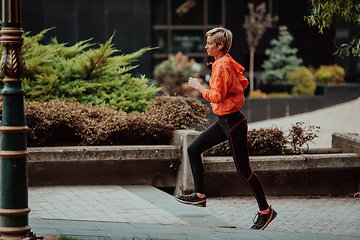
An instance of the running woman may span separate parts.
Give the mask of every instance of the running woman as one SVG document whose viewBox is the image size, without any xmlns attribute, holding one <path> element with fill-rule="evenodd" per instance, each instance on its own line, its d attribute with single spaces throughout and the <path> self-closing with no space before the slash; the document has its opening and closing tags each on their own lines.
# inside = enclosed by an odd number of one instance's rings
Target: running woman
<svg viewBox="0 0 360 240">
<path fill-rule="evenodd" d="M 201 207 L 206 207 L 206 199 L 203 182 L 203 166 L 201 155 L 207 149 L 226 140 L 228 140 L 232 155 L 238 172 L 246 181 L 258 203 L 259 211 L 254 219 L 254 224 L 250 229 L 265 229 L 270 222 L 276 217 L 277 213 L 267 202 L 263 186 L 259 178 L 252 170 L 249 163 L 249 154 L 247 142 L 247 122 L 245 117 L 239 110 L 245 103 L 244 91 L 248 85 L 248 80 L 243 75 L 244 68 L 231 57 L 228 53 L 232 43 L 232 33 L 227 29 L 220 27 L 209 30 L 206 34 L 207 40 L 205 48 L 209 56 L 213 56 L 216 60 L 212 63 L 212 75 L 209 83 L 212 90 L 204 88 L 196 78 L 189 78 L 188 85 L 202 93 L 202 96 L 211 103 L 212 111 L 218 116 L 218 120 L 198 136 L 188 148 L 188 152 L 194 183 L 195 189 L 192 194 L 180 196 L 175 196 L 176 201 L 183 203 Z"/>
</svg>

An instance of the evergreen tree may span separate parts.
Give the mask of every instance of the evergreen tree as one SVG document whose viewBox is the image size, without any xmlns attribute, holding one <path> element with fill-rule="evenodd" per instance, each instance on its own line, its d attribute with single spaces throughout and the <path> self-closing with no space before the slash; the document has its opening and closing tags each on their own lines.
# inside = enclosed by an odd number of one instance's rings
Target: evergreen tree
<svg viewBox="0 0 360 240">
<path fill-rule="evenodd" d="M 294 70 L 302 64 L 303 60 L 297 57 L 296 54 L 298 50 L 297 48 L 291 48 L 291 44 L 293 40 L 293 37 L 288 30 L 286 26 L 279 26 L 279 35 L 278 39 L 274 39 L 269 43 L 273 46 L 271 49 L 266 49 L 265 54 L 270 58 L 264 61 L 262 65 L 264 71 L 260 79 L 265 83 L 271 84 L 276 83 L 286 83 L 287 72 L 288 73 Z"/>
<path fill-rule="evenodd" d="M 150 84 L 150 80 L 143 76 L 139 78 L 133 76 L 128 72 L 139 65 L 131 65 L 147 51 L 153 48 L 146 47 L 130 54 L 119 55 L 120 50 L 115 49 L 112 43 L 113 36 L 104 44 L 99 44 L 99 47 L 95 47 L 96 44 L 90 43 L 91 39 L 79 42 L 74 45 L 69 47 L 64 43 L 59 43 L 55 37 L 46 46 L 40 43 L 45 33 L 52 29 L 47 29 L 34 36 L 24 35 L 24 44 L 22 50 L 26 65 L 26 72 L 23 78 L 23 87 L 26 92 L 25 98 L 29 101 L 37 100 L 47 101 L 53 99 L 58 99 L 66 101 L 72 100 L 84 104 L 90 104 L 105 107 L 110 107 L 116 110 L 127 112 L 143 112 L 151 102 L 155 93 L 161 89 Z"/>
</svg>

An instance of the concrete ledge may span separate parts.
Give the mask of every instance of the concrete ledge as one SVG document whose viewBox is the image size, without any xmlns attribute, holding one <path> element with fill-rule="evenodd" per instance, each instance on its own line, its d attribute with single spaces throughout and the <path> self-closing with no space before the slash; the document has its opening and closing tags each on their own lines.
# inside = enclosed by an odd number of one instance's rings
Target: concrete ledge
<svg viewBox="0 0 360 240">
<path fill-rule="evenodd" d="M 158 187 L 175 187 L 176 183 L 177 169 L 180 164 L 181 154 L 181 146 L 169 145 L 147 145 L 145 146 L 110 146 L 88 147 L 65 147 L 43 148 L 28 148 L 29 153 L 28 160 L 28 171 L 29 185 L 46 185 L 89 184 L 149 184 Z"/>
<path fill-rule="evenodd" d="M 119 146 L 97 146 L 87 147 L 83 146 L 65 147 L 28 148 L 29 153 L 28 162 L 54 162 L 58 161 L 62 162 L 69 161 L 92 161 L 127 160 L 155 160 L 159 161 L 164 160 L 180 160 L 181 156 L 181 146 L 171 145 L 133 145 L 129 146 L 125 145 Z"/>
<path fill-rule="evenodd" d="M 307 152 L 307 154 L 326 154 L 333 153 L 331 154 L 338 153 L 342 153 L 344 152 L 343 149 L 339 148 L 310 148 Z"/>
<path fill-rule="evenodd" d="M 343 149 L 344 152 L 347 152 L 360 154 L 360 134 L 356 133 L 333 133 L 332 138 L 332 148 L 338 148 Z"/>
<path fill-rule="evenodd" d="M 263 171 L 292 171 L 315 170 L 351 169 L 360 169 L 360 158 L 358 154 L 342 154 L 311 154 L 295 155 L 273 156 L 250 157 L 250 163 L 252 170 L 256 172 Z M 237 173 L 233 159 L 234 158 L 230 157 L 204 157 L 203 160 L 205 173 Z"/>
</svg>

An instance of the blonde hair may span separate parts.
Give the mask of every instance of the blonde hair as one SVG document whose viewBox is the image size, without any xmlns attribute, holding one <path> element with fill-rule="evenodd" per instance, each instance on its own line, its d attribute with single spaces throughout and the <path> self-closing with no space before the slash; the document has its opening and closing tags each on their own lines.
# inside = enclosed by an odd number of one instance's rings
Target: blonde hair
<svg viewBox="0 0 360 240">
<path fill-rule="evenodd" d="M 226 53 L 228 53 L 231 47 L 232 43 L 232 36 L 233 36 L 231 31 L 227 29 L 222 27 L 217 27 L 219 28 L 214 28 L 208 31 L 206 34 L 207 38 L 209 36 L 213 36 L 213 40 L 215 41 L 216 45 L 218 45 L 221 43 L 223 44 L 223 48 L 220 50 Z"/>
</svg>

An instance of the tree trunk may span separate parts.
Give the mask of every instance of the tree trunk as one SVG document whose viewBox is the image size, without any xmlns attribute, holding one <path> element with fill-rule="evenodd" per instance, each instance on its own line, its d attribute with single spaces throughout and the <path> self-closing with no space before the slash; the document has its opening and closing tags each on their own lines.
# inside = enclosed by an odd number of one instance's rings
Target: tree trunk
<svg viewBox="0 0 360 240">
<path fill-rule="evenodd" d="M 249 81 L 250 87 L 250 93 L 254 91 L 254 50 L 250 50 L 250 66 L 249 73 L 250 83 Z"/>
</svg>

